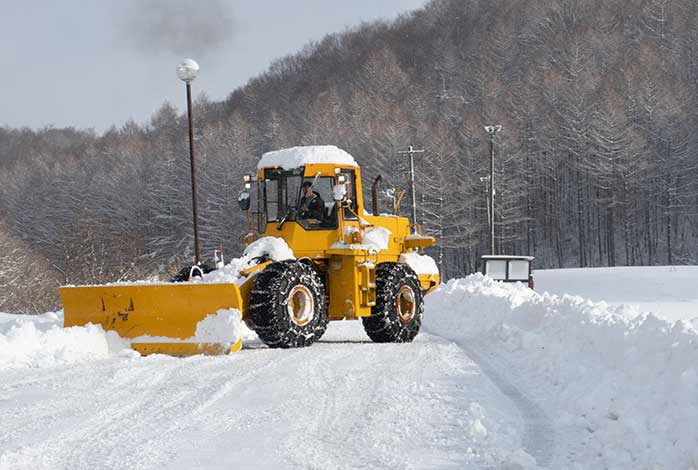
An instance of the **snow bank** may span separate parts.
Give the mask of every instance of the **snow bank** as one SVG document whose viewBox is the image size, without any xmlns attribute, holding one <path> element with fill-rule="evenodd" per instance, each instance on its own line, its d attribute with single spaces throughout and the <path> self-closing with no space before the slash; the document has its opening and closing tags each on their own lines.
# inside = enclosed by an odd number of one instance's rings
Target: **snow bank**
<svg viewBox="0 0 698 470">
<path fill-rule="evenodd" d="M 438 267 L 434 259 L 427 255 L 421 255 L 417 253 L 403 253 L 400 256 L 399 262 L 408 264 L 417 274 L 432 275 L 439 275 Z"/>
<path fill-rule="evenodd" d="M 194 337 L 186 339 L 144 336 L 130 340 L 122 338 L 114 331 L 104 331 L 101 325 L 88 324 L 83 327 L 74 327 L 64 328 L 62 314 L 50 313 L 38 316 L 0 314 L 0 370 L 31 367 L 35 368 L 88 362 L 116 356 L 138 356 L 138 353 L 130 349 L 130 342 L 163 342 L 167 343 L 186 342 L 235 344 L 242 336 L 249 337 L 248 331 L 241 322 L 241 312 L 235 309 L 222 309 L 215 313 L 207 316 L 197 324 Z"/>
<path fill-rule="evenodd" d="M 129 351 L 129 344 L 114 332 L 105 332 L 102 327 L 89 324 L 84 327 L 63 328 L 63 319 L 61 314 L 50 313 L 39 316 L 17 315 L 0 315 L 0 370 L 5 369 L 29 367 L 48 367 L 65 364 L 71 364 L 103 359 Z"/>
<path fill-rule="evenodd" d="M 424 318 L 427 329 L 464 345 L 480 345 L 504 357 L 521 375 L 530 379 L 545 403 L 541 403 L 559 428 L 571 429 L 585 452 L 574 459 L 579 468 L 698 468 L 698 332 L 687 322 L 681 321 L 671 324 L 650 314 L 629 319 L 620 305 L 615 307 L 570 296 L 541 295 L 521 285 L 498 283 L 478 274 L 442 285 L 436 293 L 426 297 L 428 313 Z"/>
<path fill-rule="evenodd" d="M 269 152 L 264 154 L 257 165 L 258 169 L 274 167 L 278 167 L 288 170 L 300 167 L 309 164 L 318 164 L 327 163 L 345 165 L 358 166 L 356 162 L 352 156 L 346 152 L 332 145 L 326 145 L 322 146 L 314 146 L 296 147 Z"/>
</svg>

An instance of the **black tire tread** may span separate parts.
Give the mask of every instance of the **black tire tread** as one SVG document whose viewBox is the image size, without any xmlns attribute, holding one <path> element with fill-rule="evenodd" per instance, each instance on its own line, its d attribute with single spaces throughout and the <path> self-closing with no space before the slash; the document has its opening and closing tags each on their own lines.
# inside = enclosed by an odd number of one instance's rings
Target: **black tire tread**
<svg viewBox="0 0 698 470">
<path fill-rule="evenodd" d="M 416 273 L 407 265 L 403 263 L 387 262 L 378 265 L 376 269 L 376 304 L 371 310 L 371 316 L 362 318 L 364 329 L 371 340 L 378 343 L 395 342 L 411 342 L 418 334 L 421 326 L 424 308 L 421 287 Z M 400 287 L 405 284 L 409 285 L 415 293 L 416 310 L 413 320 L 407 324 L 400 321 L 395 304 L 397 293 Z"/>
<path fill-rule="evenodd" d="M 273 263 L 258 274 L 251 291 L 248 315 L 255 328 L 255 332 L 264 343 L 273 348 L 287 348 L 308 346 L 318 340 L 325 332 L 329 321 L 327 310 L 327 299 L 326 290 L 320 276 L 311 264 L 293 260 L 286 260 Z M 289 319 L 286 308 L 287 295 L 296 284 L 303 284 L 313 293 L 316 309 L 313 319 L 306 325 L 298 326 Z"/>
</svg>

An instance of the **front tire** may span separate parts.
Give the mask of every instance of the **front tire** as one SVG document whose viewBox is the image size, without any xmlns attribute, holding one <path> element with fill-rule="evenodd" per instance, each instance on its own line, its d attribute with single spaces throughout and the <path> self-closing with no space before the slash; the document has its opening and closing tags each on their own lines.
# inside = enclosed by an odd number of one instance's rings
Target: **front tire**
<svg viewBox="0 0 698 470">
<path fill-rule="evenodd" d="M 319 275 L 311 264 L 294 260 L 274 262 L 258 274 L 250 295 L 249 317 L 259 338 L 271 348 L 287 348 L 308 346 L 320 338 L 325 332 L 328 322 L 326 289 Z"/>
<path fill-rule="evenodd" d="M 399 263 L 386 262 L 378 265 L 376 272 L 376 305 L 372 307 L 370 316 L 362 318 L 364 329 L 373 342 L 411 342 L 417 335 L 421 326 L 423 314 L 423 296 L 418 277 L 408 265 Z"/>
</svg>

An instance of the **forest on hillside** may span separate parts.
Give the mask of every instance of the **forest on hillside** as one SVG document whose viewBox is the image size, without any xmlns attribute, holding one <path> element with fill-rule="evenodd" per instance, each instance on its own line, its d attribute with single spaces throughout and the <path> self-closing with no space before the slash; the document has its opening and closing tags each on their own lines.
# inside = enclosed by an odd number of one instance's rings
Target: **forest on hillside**
<svg viewBox="0 0 698 470">
<path fill-rule="evenodd" d="M 298 145 L 334 144 L 350 152 L 363 168 L 365 190 L 376 175 L 383 175 L 383 188 L 407 188 L 406 159 L 396 153 L 410 145 L 426 150 L 416 159 L 418 220 L 439 242 L 431 252 L 446 279 L 477 270 L 479 256 L 488 252 L 486 183 L 481 180 L 489 173 L 489 139 L 482 126 L 498 123 L 504 128 L 496 138 L 496 246 L 502 253 L 535 255 L 537 267 L 698 264 L 698 2 L 690 0 L 433 0 L 424 7 L 392 21 L 364 24 L 327 37 L 271 64 L 267 71 L 217 103 L 201 95 L 194 105 L 200 227 L 203 251 L 207 257 L 221 244 L 227 259 L 241 252 L 246 224 L 235 203 L 243 175 L 252 171 L 259 156 L 266 151 Z M 0 128 L 0 311 L 42 311 L 57 306 L 57 285 L 147 278 L 172 271 L 191 259 L 193 250 L 186 116 L 166 102 L 146 124 L 130 123 L 97 136 L 92 130 L 44 128 L 39 130 Z"/>
</svg>

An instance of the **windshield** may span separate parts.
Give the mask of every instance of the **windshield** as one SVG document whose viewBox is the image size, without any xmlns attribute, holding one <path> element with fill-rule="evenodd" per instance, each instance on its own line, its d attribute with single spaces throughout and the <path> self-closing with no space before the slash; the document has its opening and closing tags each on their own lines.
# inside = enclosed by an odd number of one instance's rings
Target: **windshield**
<svg viewBox="0 0 698 470">
<path fill-rule="evenodd" d="M 265 172 L 264 191 L 264 197 L 267 221 L 269 222 L 280 221 L 286 214 L 286 220 L 295 220 L 295 211 L 290 209 L 297 209 L 299 201 L 302 178 L 302 169 L 288 171 L 276 170 L 268 170 Z"/>
<path fill-rule="evenodd" d="M 335 183 L 335 178 L 326 176 L 305 177 L 304 180 L 300 203 L 296 216 L 296 220 L 301 226 L 307 230 L 314 230 L 331 229 L 336 228 L 337 222 L 337 206 L 333 196 L 333 190 Z"/>
<path fill-rule="evenodd" d="M 279 169 L 269 169 L 265 171 L 263 186 L 266 223 L 276 222 L 280 224 L 291 221 L 298 222 L 305 230 L 320 230 L 335 229 L 338 223 L 337 206 L 333 198 L 333 188 L 335 184 L 335 178 L 318 174 L 314 177 L 303 177 L 303 168 L 286 171 Z"/>
</svg>

